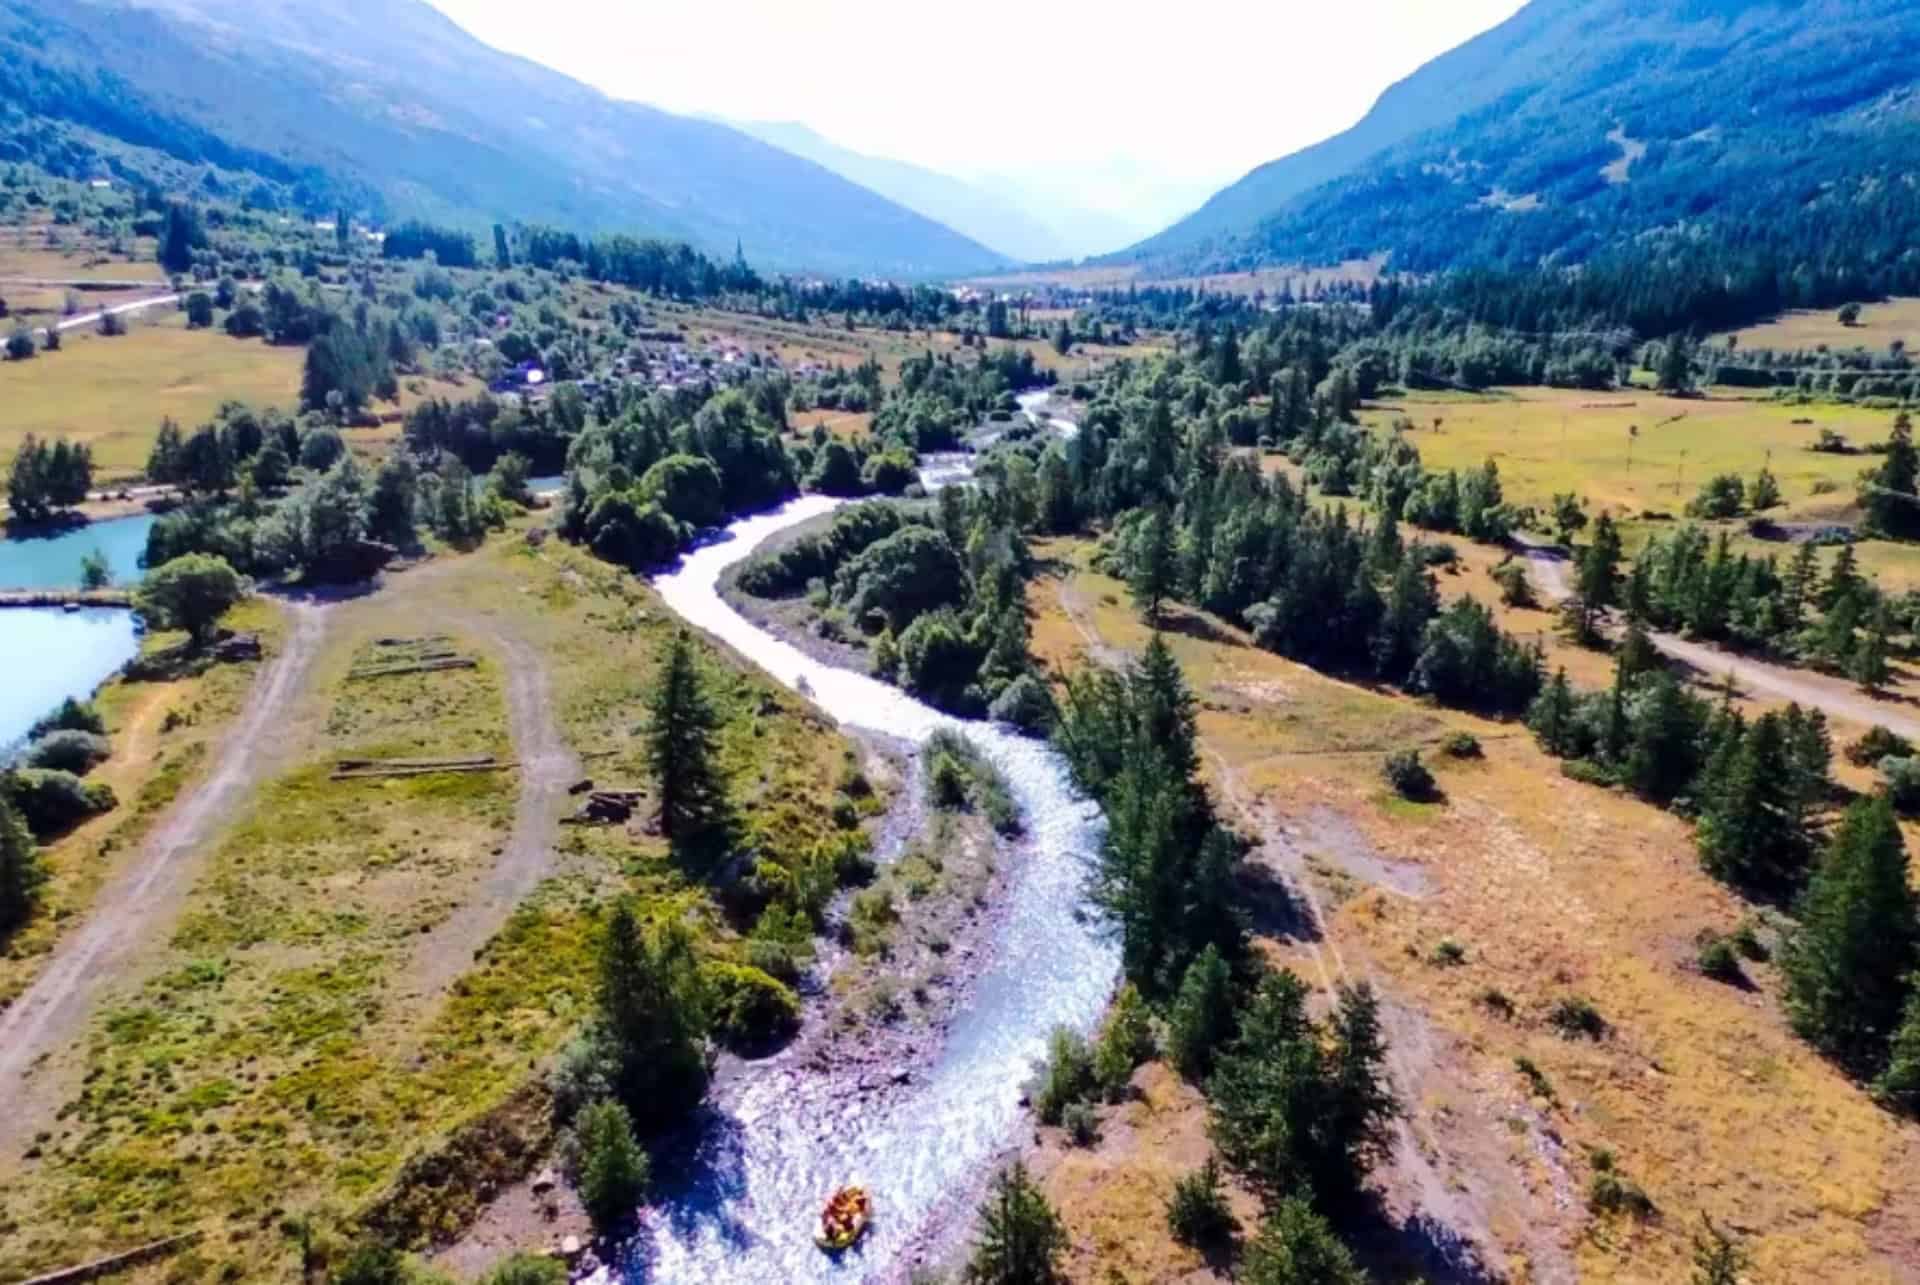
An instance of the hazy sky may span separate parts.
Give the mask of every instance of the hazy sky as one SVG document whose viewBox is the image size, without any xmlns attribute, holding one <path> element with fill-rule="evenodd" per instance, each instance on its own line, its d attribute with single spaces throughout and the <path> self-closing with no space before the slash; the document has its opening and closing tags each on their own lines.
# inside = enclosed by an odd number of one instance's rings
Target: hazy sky
<svg viewBox="0 0 1920 1285">
<path fill-rule="evenodd" d="M 1116 158 L 1171 179 L 1222 180 L 1339 131 L 1360 117 L 1381 90 L 1430 58 L 1511 16 L 1522 0 L 1190 0 L 1176 5 L 1119 5 L 1092 0 L 979 0 L 944 6 L 879 0 L 431 0 L 484 42 L 534 59 L 613 94 L 681 112 L 706 112 L 738 119 L 799 120 L 843 145 L 963 174 L 1023 169 L 1049 157 Z"/>
</svg>

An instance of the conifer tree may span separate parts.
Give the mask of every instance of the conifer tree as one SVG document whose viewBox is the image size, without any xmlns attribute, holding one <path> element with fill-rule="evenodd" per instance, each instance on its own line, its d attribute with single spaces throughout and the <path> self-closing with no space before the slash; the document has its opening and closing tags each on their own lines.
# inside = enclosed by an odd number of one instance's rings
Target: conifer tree
<svg viewBox="0 0 1920 1285">
<path fill-rule="evenodd" d="M 1810 541 L 1799 545 L 1784 585 L 1781 597 L 1783 622 L 1789 630 L 1797 632 L 1803 625 L 1807 609 L 1814 599 L 1818 584 L 1818 570 L 1815 547 Z"/>
<path fill-rule="evenodd" d="M 717 761 L 717 734 L 721 721 L 705 690 L 690 635 L 682 629 L 673 639 L 651 702 L 651 720 L 647 735 L 647 757 L 659 800 L 660 829 L 678 856 L 700 859 L 712 857 L 714 846 L 728 838 L 732 817 Z"/>
<path fill-rule="evenodd" d="M 1631 714 L 1631 742 L 1624 771 L 1628 785 L 1643 797 L 1662 804 L 1670 802 L 1691 783 L 1699 768 L 1698 732 L 1702 719 L 1672 676 L 1662 670 L 1648 676 Z"/>
<path fill-rule="evenodd" d="M 1798 885 L 1807 861 L 1807 837 L 1793 814 L 1791 762 L 1779 714 L 1770 712 L 1761 716 L 1739 741 L 1711 795 L 1701 799 L 1702 813 L 1695 837 L 1705 869 L 1715 877 L 1740 887 L 1771 892 L 1789 891 Z"/>
<path fill-rule="evenodd" d="M 10 782 L 0 776 L 0 943 L 25 922 L 35 907 L 46 879 L 46 873 L 32 836 L 26 824 L 12 805 Z"/>
<path fill-rule="evenodd" d="M 618 1099 L 643 1125 L 658 1126 L 672 1122 L 704 1097 L 707 1081 L 705 1049 L 706 1001 L 687 927 L 676 919 L 649 928 L 643 927 L 631 898 L 621 898 L 610 915 L 600 951 L 597 998 L 602 1030 L 613 1058 L 612 1079 Z"/>
<path fill-rule="evenodd" d="M 1148 514 L 1136 533 L 1133 559 L 1128 578 L 1129 588 L 1136 605 L 1150 624 L 1158 623 L 1161 604 L 1173 593 L 1178 575 L 1176 552 L 1170 521 L 1164 508 L 1156 505 Z"/>
<path fill-rule="evenodd" d="M 1885 1068 L 1873 1083 L 1875 1097 L 1889 1107 L 1910 1115 L 1920 1115 L 1920 973 L 1908 978 L 1909 994 L 1902 1020 L 1890 1043 Z"/>
<path fill-rule="evenodd" d="M 1906 538 L 1920 531 L 1920 495 L 1915 495 L 1920 478 L 1920 452 L 1913 444 L 1910 417 L 1903 411 L 1896 420 L 1880 465 L 1863 479 L 1860 498 L 1866 513 L 1866 526 L 1869 531 L 1891 538 Z"/>
<path fill-rule="evenodd" d="M 1068 1237 L 1055 1211 L 1022 1163 L 1018 1162 L 995 1176 L 987 1199 L 980 1209 L 980 1233 L 964 1275 L 967 1285 L 1052 1285 L 1061 1278 L 1058 1262 L 1068 1246 Z"/>
<path fill-rule="evenodd" d="M 1527 722 L 1543 748 L 1550 754 L 1563 757 L 1570 753 L 1572 748 L 1571 736 L 1575 711 L 1573 694 L 1564 668 L 1559 668 L 1528 711 Z"/>
<path fill-rule="evenodd" d="M 1800 925 L 1783 956 L 1788 1013 L 1796 1031 L 1855 1074 L 1870 1075 L 1883 1067 L 1890 1038 L 1901 1021 L 1920 932 L 1915 896 L 1909 884 L 1907 854 L 1889 802 L 1880 797 L 1851 806 L 1798 904 Z"/>
<path fill-rule="evenodd" d="M 1888 658 L 1891 623 L 1887 606 L 1883 601 L 1874 611 L 1866 636 L 1854 650 L 1849 667 L 1849 675 L 1867 694 L 1876 694 L 1885 688 L 1891 677 Z"/>
<path fill-rule="evenodd" d="M 1599 618 L 1606 609 L 1616 604 L 1618 595 L 1618 566 L 1622 551 L 1620 539 L 1610 516 L 1603 513 L 1595 524 L 1592 540 L 1579 556 L 1573 594 L 1568 605 L 1569 619 L 1578 640 L 1591 643 L 1596 637 Z"/>
<path fill-rule="evenodd" d="M 1693 1270 L 1690 1285 L 1739 1285 L 1747 1263 L 1747 1257 L 1737 1244 L 1708 1217 L 1702 1213 L 1703 1231 L 1693 1237 Z"/>
<path fill-rule="evenodd" d="M 1243 1270 L 1238 1277 L 1243 1285 L 1367 1285 L 1368 1279 L 1329 1224 L 1306 1199 L 1292 1195 L 1279 1202 L 1248 1249 Z"/>
<path fill-rule="evenodd" d="M 1211 1070 L 1215 1051 L 1231 1032 L 1233 1023 L 1233 1000 L 1231 975 L 1225 960 L 1216 948 L 1208 945 L 1188 967 L 1169 1012 L 1168 1053 L 1177 1068 L 1190 1080 L 1201 1081 Z"/>
</svg>

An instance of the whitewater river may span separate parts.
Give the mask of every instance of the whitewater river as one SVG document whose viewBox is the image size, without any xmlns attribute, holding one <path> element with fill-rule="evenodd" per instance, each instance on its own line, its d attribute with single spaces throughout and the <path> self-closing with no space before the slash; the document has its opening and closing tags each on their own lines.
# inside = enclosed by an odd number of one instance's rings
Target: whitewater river
<svg viewBox="0 0 1920 1285">
<path fill-rule="evenodd" d="M 597 1281 L 726 1282 L 852 1281 L 905 1275 L 904 1253 L 946 1200 L 969 1197 L 989 1162 L 1017 1140 L 1024 1111 L 1019 1101 L 1056 1025 L 1092 1031 L 1118 978 L 1117 944 L 1083 915 L 1085 883 L 1105 824 L 1097 809 L 1073 792 L 1063 761 L 1048 746 L 993 726 L 945 716 L 876 679 L 818 662 L 747 621 L 720 598 L 719 577 L 774 534 L 828 512 L 839 502 L 808 496 L 728 527 L 723 538 L 692 553 L 675 573 L 654 582 L 673 611 L 719 638 L 843 724 L 922 744 L 938 728 L 959 730 L 1006 774 L 1029 830 L 1009 859 L 1008 904 L 998 923 L 991 956 L 931 1065 L 889 1095 L 864 1100 L 846 1081 L 834 1085 L 778 1056 L 752 1065 L 718 1092 L 695 1164 L 657 1166 L 657 1200 L 621 1262 L 598 1273 Z M 818 1212 L 832 1190 L 849 1182 L 868 1186 L 875 1198 L 874 1227 L 854 1250 L 833 1259 L 811 1241 Z"/>
</svg>

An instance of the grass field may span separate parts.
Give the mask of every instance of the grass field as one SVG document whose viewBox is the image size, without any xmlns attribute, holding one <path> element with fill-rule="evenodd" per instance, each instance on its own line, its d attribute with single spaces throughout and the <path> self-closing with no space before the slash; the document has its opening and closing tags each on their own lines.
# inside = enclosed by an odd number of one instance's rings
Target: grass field
<svg viewBox="0 0 1920 1285">
<path fill-rule="evenodd" d="M 298 1255 L 280 1226 L 285 1217 L 314 1214 L 325 1229 L 342 1228 L 404 1189 L 410 1224 L 426 1235 L 453 1230 L 486 1194 L 471 1156 L 411 1187 L 401 1177 L 403 1164 L 479 1121 L 507 1115 L 586 1010 L 598 908 L 615 889 L 636 890 L 656 909 L 701 921 L 703 953 L 736 949 L 711 897 L 664 859 L 664 842 L 635 828 L 560 832 L 554 872 L 487 944 L 443 941 L 431 931 L 475 895 L 506 839 L 517 791 L 512 773 L 379 781 L 330 781 L 328 767 L 339 754 L 507 753 L 503 657 L 486 622 L 495 619 L 543 658 L 561 735 L 606 784 L 644 783 L 643 706 L 674 623 L 642 582 L 566 548 L 531 549 L 515 530 L 468 554 L 396 578 L 386 591 L 337 606 L 310 690 L 290 704 L 281 730 L 293 765 L 261 788 L 215 844 L 171 934 L 121 983 L 81 1048 L 48 1066 L 76 1095 L 26 1162 L 0 1156 L 0 1272 L 4 1280 L 195 1226 L 210 1234 L 194 1253 L 135 1276 L 142 1280 L 298 1280 Z M 840 832 L 832 808 L 848 744 L 794 697 L 743 665 L 709 654 L 715 699 L 725 719 L 721 756 L 758 852 L 790 860 Z M 346 672 L 381 636 L 414 636 L 444 623 L 456 649 L 479 656 L 480 668 L 354 682 Z M 442 994 L 409 985 L 428 950 L 455 951 L 458 980 Z M 545 1128 L 537 1106 L 489 1137 L 481 1163 L 494 1163 L 506 1133 Z"/>
<path fill-rule="evenodd" d="M 1858 348 L 1883 351 L 1895 340 L 1904 341 L 1910 350 L 1920 349 L 1920 298 L 1894 298 L 1885 303 L 1865 304 L 1859 322 L 1851 327 L 1840 324 L 1836 310 L 1790 312 L 1775 320 L 1737 332 L 1738 347 L 1787 351 L 1809 350 L 1824 347 L 1839 350 Z"/>
<path fill-rule="evenodd" d="M 74 280 L 137 280 L 163 282 L 166 277 L 155 260 L 155 243 L 150 239 L 130 242 L 128 251 L 118 254 L 95 244 L 73 228 L 52 229 L 45 226 L 23 227 L 17 225 L 0 228 L 0 283 L 12 279 Z M 12 298 L 10 289 L 0 284 L 0 297 Z"/>
<path fill-rule="evenodd" d="M 180 314 L 162 311 L 151 317 L 130 317 L 127 335 L 107 338 L 84 326 L 65 336 L 62 349 L 24 361 L 0 363 L 0 469 L 5 467 L 26 434 L 88 442 L 93 447 L 97 480 L 110 483 L 141 471 L 162 418 L 170 416 L 189 429 L 209 419 L 220 404 L 231 399 L 292 409 L 297 401 L 303 357 L 301 348 L 275 348 L 257 340 L 235 340 L 218 331 L 188 331 Z"/>
<path fill-rule="evenodd" d="M 1290 282 L 1295 291 L 1344 282 L 1367 284 L 1379 279 L 1386 266 L 1388 256 L 1382 254 L 1323 267 L 1280 266 L 1235 273 L 1221 273 L 1170 278 L 1147 278 L 1137 265 L 1090 266 L 1024 271 L 974 279 L 966 283 L 984 289 L 1015 292 L 1027 288 L 1051 286 L 1072 290 L 1104 290 L 1121 288 L 1130 284 L 1202 289 L 1212 292 L 1246 295 L 1273 291 Z"/>
<path fill-rule="evenodd" d="M 1409 1147 L 1383 1177 L 1391 1208 L 1405 1212 L 1406 1191 L 1485 1231 L 1508 1278 L 1628 1282 L 1684 1280 L 1700 1212 L 1734 1228 L 1754 1257 L 1749 1281 L 1824 1279 L 1882 1283 L 1911 1279 L 1912 1171 L 1920 1130 L 1882 1112 L 1786 1029 L 1773 965 L 1748 963 L 1748 990 L 1708 981 L 1691 966 L 1696 932 L 1729 930 L 1750 911 L 1700 871 L 1686 822 L 1623 795 L 1569 782 L 1523 731 L 1333 680 L 1255 648 L 1223 624 L 1182 610 L 1168 638 L 1195 692 L 1212 785 L 1236 824 L 1267 841 L 1253 861 L 1291 863 L 1319 899 L 1325 940 L 1275 935 L 1261 946 L 1317 985 L 1339 975 L 1370 978 L 1385 996 L 1392 1064 L 1409 1116 Z M 1196 1163 L 1197 1100 L 1147 1081 L 1144 1102 L 1120 1109 L 1093 1152 L 1076 1152 L 1048 1175 L 1073 1235 L 1075 1281 L 1206 1279 L 1199 1259 L 1172 1249 L 1151 1212 L 1179 1173 Z M 1057 668 L 1080 665 L 1090 648 L 1136 650 L 1147 637 L 1120 584 L 1086 569 L 1086 545 L 1050 541 L 1035 595 L 1034 651 Z M 1607 1148 L 1660 1211 L 1649 1223 L 1590 1214 L 1585 1203 L 1592 1148 Z M 1384 749 L 1422 745 L 1444 793 L 1439 803 L 1404 804 L 1379 779 Z M 1610 1026 L 1603 1040 L 1563 1040 L 1544 1019 L 1550 1005 L 1575 995 L 1593 1002 Z M 1451 761 L 1432 747 L 1448 728 L 1474 732 L 1485 757 Z M 1527 1057 L 1554 1096 L 1539 1095 L 1514 1063 Z M 1434 962 L 1440 941 L 1461 947 L 1457 965 Z M 1508 1015 L 1482 998 L 1493 991 L 1512 1005 Z"/>
</svg>

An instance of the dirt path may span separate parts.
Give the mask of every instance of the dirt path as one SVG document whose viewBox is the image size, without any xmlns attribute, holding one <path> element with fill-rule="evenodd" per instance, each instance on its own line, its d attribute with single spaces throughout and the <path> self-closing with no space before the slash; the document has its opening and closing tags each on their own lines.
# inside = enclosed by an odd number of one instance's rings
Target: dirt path
<svg viewBox="0 0 1920 1285">
<path fill-rule="evenodd" d="M 1746 689 L 1748 694 L 1775 698 L 1822 710 L 1831 717 L 1864 725 L 1879 724 L 1909 739 L 1920 739 L 1920 718 L 1895 701 L 1870 697 L 1849 683 L 1825 675 L 1744 657 L 1714 646 L 1691 641 L 1669 633 L 1651 633 L 1650 638 L 1660 653 L 1693 669 L 1709 681 L 1731 675 L 1737 687 Z M 1572 595 L 1567 573 L 1570 559 L 1560 549 L 1521 541 L 1528 561 L 1546 600 L 1558 604 Z"/>
<path fill-rule="evenodd" d="M 327 627 L 328 607 L 286 601 L 291 626 L 281 650 L 260 672 L 239 718 L 223 740 L 209 776 L 173 804 L 145 838 L 136 854 L 101 890 L 82 925 L 63 939 L 34 983 L 0 1015 L 0 1098 L 8 1107 L 0 1116 L 0 1153 L 16 1152 L 35 1126 L 58 1106 L 58 1078 L 34 1075 L 44 1057 L 75 1042 L 105 988 L 140 948 L 169 929 L 213 836 L 277 760 L 277 722 L 303 684 Z"/>
<path fill-rule="evenodd" d="M 421 937 L 406 978 L 410 990 L 423 997 L 439 994 L 473 966 L 474 954 L 502 928 L 517 905 L 557 866 L 554 842 L 568 786 L 579 777 L 580 763 L 564 741 L 555 716 L 546 668 L 538 652 L 494 616 L 478 613 L 449 613 L 446 623 L 498 649 L 505 666 L 510 737 L 519 767 L 519 791 L 511 836 L 477 890 L 450 916 Z"/>
</svg>

